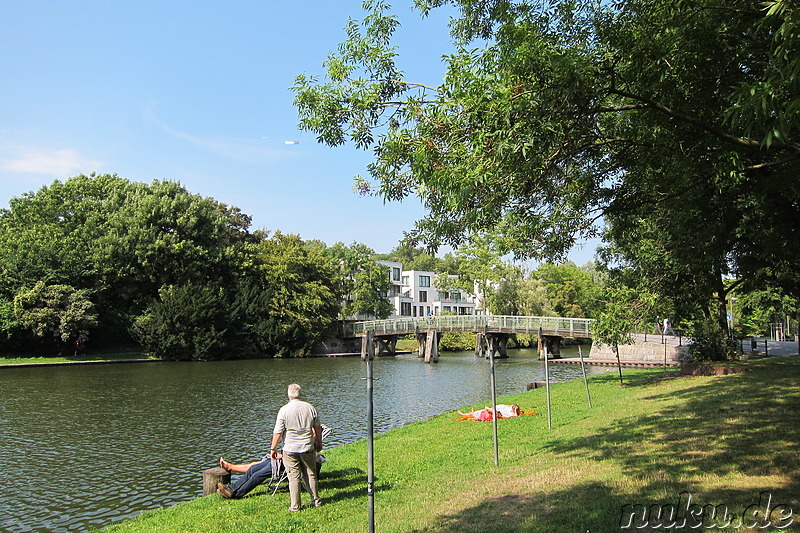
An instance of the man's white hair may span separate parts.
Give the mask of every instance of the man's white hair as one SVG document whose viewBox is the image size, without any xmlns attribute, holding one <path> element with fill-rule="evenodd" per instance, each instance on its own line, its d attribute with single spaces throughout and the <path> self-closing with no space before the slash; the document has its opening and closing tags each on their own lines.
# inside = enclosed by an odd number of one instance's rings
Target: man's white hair
<svg viewBox="0 0 800 533">
<path fill-rule="evenodd" d="M 302 393 L 301 388 L 298 384 L 289 384 L 287 394 L 289 399 L 296 399 L 300 398 Z"/>
</svg>

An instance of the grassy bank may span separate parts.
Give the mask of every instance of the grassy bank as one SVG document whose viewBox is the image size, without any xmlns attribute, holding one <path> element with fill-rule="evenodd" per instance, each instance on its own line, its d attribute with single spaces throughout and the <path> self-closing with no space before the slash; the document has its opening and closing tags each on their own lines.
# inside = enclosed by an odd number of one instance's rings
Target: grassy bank
<svg viewBox="0 0 800 533">
<path fill-rule="evenodd" d="M 0 365 L 43 364 L 95 361 L 115 361 L 137 359 L 150 359 L 153 358 L 139 351 L 126 351 L 121 352 L 90 354 L 75 357 L 71 356 L 67 357 L 59 356 L 46 357 L 40 356 L 28 356 L 24 355 L 14 356 L 4 356 L 0 357 Z"/>
<path fill-rule="evenodd" d="M 620 531 L 621 509 L 627 504 L 677 504 L 681 494 L 689 492 L 696 504 L 724 505 L 739 516 L 750 505 L 759 504 L 760 492 L 770 492 L 772 507 L 781 502 L 793 511 L 794 524 L 782 531 L 800 531 L 800 426 L 797 422 L 797 409 L 800 404 L 800 359 L 793 357 L 745 362 L 749 372 L 715 377 L 680 377 L 657 370 L 625 370 L 626 386 L 619 386 L 616 371 L 591 378 L 593 409 L 588 408 L 582 380 L 552 386 L 553 430 L 548 432 L 546 416 L 527 416 L 499 421 L 500 467 L 494 467 L 491 422 L 457 422 L 454 411 L 389 432 L 375 439 L 376 530 L 382 532 L 461 532 L 596 533 Z M 287 492 L 272 497 L 259 490 L 241 501 L 225 501 L 216 495 L 145 514 L 104 531 L 114 532 L 295 532 L 324 531 L 361 532 L 367 530 L 366 449 L 364 441 L 325 451 L 330 461 L 324 465 L 321 486 L 325 507 L 289 514 Z M 502 403 L 518 403 L 525 409 L 533 408 L 546 415 L 545 392 L 541 389 L 502 398 Z M 735 522 L 716 531 L 751 531 Z M 698 531 L 687 526 L 664 531 Z M 653 527 L 630 530 L 657 531 Z"/>
</svg>

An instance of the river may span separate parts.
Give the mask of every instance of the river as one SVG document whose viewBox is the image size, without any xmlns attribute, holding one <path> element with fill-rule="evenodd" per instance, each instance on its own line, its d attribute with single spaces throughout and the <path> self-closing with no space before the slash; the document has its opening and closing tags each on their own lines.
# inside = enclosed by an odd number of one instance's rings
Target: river
<svg viewBox="0 0 800 533">
<path fill-rule="evenodd" d="M 366 365 L 358 357 L 278 359 L 191 363 L 163 362 L 11 368 L 0 369 L 0 484 L 0 532 L 68 532 L 98 528 L 152 509 L 194 499 L 202 494 L 202 470 L 214 466 L 220 455 L 241 463 L 261 457 L 268 449 L 276 411 L 285 401 L 286 386 L 293 381 L 302 385 L 305 398 L 316 406 L 323 422 L 333 429 L 325 447 L 351 442 L 366 437 Z M 488 361 L 466 352 L 442 355 L 438 364 L 425 364 L 413 354 L 377 358 L 374 364 L 374 403 L 376 432 L 382 432 L 444 412 L 491 399 Z M 544 379 L 544 366 L 532 350 L 511 350 L 509 358 L 496 362 L 497 395 L 524 392 L 526 383 Z M 552 364 L 551 380 L 564 380 L 580 377 L 580 366 Z M 589 372 L 606 371 L 586 366 Z"/>
</svg>

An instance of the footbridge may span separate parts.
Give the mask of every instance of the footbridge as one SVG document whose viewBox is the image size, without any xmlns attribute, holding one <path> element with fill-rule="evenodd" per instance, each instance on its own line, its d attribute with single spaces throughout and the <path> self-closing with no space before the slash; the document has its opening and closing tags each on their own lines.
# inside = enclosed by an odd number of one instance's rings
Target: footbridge
<svg viewBox="0 0 800 533">
<path fill-rule="evenodd" d="M 374 353 L 396 354 L 396 343 L 399 336 L 414 334 L 419 344 L 420 352 L 426 362 L 438 362 L 438 345 L 442 332 L 472 332 L 477 335 L 476 350 L 477 355 L 498 354 L 499 357 L 507 357 L 507 340 L 511 334 L 534 334 L 538 336 L 540 353 L 546 348 L 546 353 L 558 358 L 561 338 L 592 338 L 592 319 L 576 318 L 525 316 L 467 315 L 442 315 L 427 317 L 405 317 L 392 319 L 357 322 L 348 325 L 344 335 L 362 338 L 362 358 L 366 357 L 368 342 L 374 342 Z"/>
</svg>

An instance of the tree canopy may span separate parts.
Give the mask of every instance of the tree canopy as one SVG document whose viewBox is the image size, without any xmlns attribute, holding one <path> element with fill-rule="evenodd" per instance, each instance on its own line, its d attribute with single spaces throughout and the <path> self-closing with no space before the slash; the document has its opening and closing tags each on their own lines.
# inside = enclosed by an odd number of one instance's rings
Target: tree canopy
<svg viewBox="0 0 800 533">
<path fill-rule="evenodd" d="M 0 321 L 2 346 L 51 351 L 76 340 L 91 340 L 94 345 L 119 345 L 136 341 L 158 356 L 179 359 L 215 359 L 250 356 L 307 355 L 317 340 L 330 331 L 340 306 L 334 286 L 337 266 L 294 235 L 273 234 L 263 231 L 249 232 L 250 217 L 214 199 L 191 194 L 179 183 L 159 180 L 149 184 L 133 182 L 111 175 L 81 175 L 11 199 L 9 208 L 0 212 Z"/>
<path fill-rule="evenodd" d="M 800 295 L 800 168 L 799 11 L 791 0 L 771 0 L 762 5 L 747 1 L 630 0 L 578 2 L 566 0 L 416 0 L 422 14 L 448 3 L 459 13 L 451 28 L 457 51 L 446 57 L 445 79 L 436 87 L 406 79 L 395 63 L 399 51 L 391 42 L 399 24 L 383 1 L 366 1 L 364 22 L 349 21 L 346 40 L 326 59 L 324 76 L 298 75 L 294 88 L 301 127 L 315 133 L 319 141 L 335 146 L 348 142 L 375 152 L 366 179 L 356 178 L 360 191 L 393 200 L 416 194 L 428 210 L 409 236 L 411 243 L 459 245 L 472 235 L 492 231 L 501 250 L 522 257 L 562 257 L 578 239 L 603 233 L 615 248 L 609 259 L 647 272 L 658 290 L 723 323 L 728 277 L 742 284 L 776 286 L 796 298 Z"/>
</svg>

